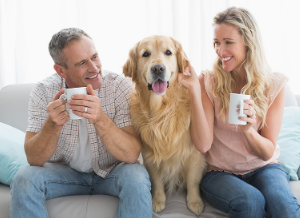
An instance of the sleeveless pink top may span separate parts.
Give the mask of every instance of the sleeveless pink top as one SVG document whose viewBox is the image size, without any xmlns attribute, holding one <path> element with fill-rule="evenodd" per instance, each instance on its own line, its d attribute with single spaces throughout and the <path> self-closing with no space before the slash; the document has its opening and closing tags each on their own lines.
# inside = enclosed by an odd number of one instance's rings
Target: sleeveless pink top
<svg viewBox="0 0 300 218">
<path fill-rule="evenodd" d="M 211 72 L 201 72 L 205 75 L 204 79 L 205 87 L 208 96 L 214 107 L 214 136 L 213 142 L 210 150 L 206 154 L 208 166 L 208 171 L 224 171 L 230 173 L 243 175 L 266 165 L 274 163 L 278 163 L 277 159 L 280 153 L 280 147 L 277 145 L 272 158 L 266 161 L 265 161 L 254 155 L 246 139 L 246 138 L 240 130 L 238 125 L 228 124 L 228 111 L 226 115 L 226 120 L 224 123 L 220 115 L 220 106 L 217 98 L 213 94 L 214 78 Z M 269 108 L 280 91 L 285 85 L 288 80 L 284 75 L 276 73 L 274 75 L 276 79 L 269 93 L 268 100 L 269 98 Z M 258 116 L 254 128 L 257 132 L 260 122 L 261 124 L 261 119 Z"/>
</svg>

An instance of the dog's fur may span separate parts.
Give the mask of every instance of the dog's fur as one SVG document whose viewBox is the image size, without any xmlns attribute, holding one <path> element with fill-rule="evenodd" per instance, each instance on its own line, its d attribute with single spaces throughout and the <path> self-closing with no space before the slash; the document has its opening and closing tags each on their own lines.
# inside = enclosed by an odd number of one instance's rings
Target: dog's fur
<svg viewBox="0 0 300 218">
<path fill-rule="evenodd" d="M 144 164 L 149 173 L 152 185 L 153 209 L 156 213 L 162 211 L 165 207 L 166 196 L 179 189 L 187 189 L 187 204 L 189 209 L 197 215 L 201 214 L 204 204 L 200 197 L 199 186 L 201 179 L 206 168 L 206 164 L 203 154 L 196 150 L 192 142 L 190 135 L 190 121 L 191 113 L 189 92 L 186 88 L 178 84 L 177 73 L 182 73 L 189 63 L 180 43 L 170 37 L 164 36 L 151 36 L 140 41 L 130 50 L 128 59 L 123 68 L 123 72 L 125 76 L 130 77 L 135 84 L 135 90 L 131 93 L 130 108 L 130 112 L 132 121 L 135 128 L 140 135 L 143 142 L 142 154 Z M 160 79 L 161 85 L 151 85 Z M 167 80 L 169 83 L 169 88 L 165 88 Z"/>
</svg>

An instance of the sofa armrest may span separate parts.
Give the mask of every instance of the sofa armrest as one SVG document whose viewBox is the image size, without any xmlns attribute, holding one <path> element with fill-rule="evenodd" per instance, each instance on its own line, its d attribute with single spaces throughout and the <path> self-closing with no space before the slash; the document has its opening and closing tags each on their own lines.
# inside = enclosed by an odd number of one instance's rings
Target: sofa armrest
<svg viewBox="0 0 300 218">
<path fill-rule="evenodd" d="M 300 106 L 300 95 L 296 95 L 295 97 L 297 101 L 298 105 L 299 108 Z"/>
<path fill-rule="evenodd" d="M 290 88 L 288 84 L 285 87 L 285 107 L 295 107 L 300 106 L 297 102 L 295 95 L 293 93 Z"/>
<path fill-rule="evenodd" d="M 18 84 L 10 85 L 3 87 L 0 91 L 0 122 L 7 124 L 20 130 L 24 132 L 26 131 L 28 124 L 28 111 L 29 99 L 30 93 L 33 88 L 35 84 L 33 83 L 29 83 L 27 84 Z"/>
</svg>

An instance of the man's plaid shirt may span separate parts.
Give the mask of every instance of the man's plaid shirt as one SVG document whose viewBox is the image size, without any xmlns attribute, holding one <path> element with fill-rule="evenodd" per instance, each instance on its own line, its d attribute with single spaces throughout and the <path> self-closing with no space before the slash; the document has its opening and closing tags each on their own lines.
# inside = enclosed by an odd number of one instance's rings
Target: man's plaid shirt
<svg viewBox="0 0 300 218">
<path fill-rule="evenodd" d="M 114 122 L 116 126 L 120 128 L 131 125 L 129 110 L 129 100 L 132 87 L 130 81 L 116 74 L 108 72 L 102 71 L 103 77 L 103 82 L 101 88 L 94 90 L 95 94 L 100 98 L 102 109 L 107 116 Z M 51 102 L 56 93 L 62 89 L 60 88 L 66 88 L 65 80 L 56 74 L 53 75 L 38 83 L 33 89 L 30 95 L 28 127 L 26 131 L 38 133 L 49 115 L 47 109 L 48 102 Z M 91 147 L 93 160 L 93 168 L 95 173 L 102 177 L 106 177 L 109 172 L 120 162 L 110 155 L 106 150 L 93 125 L 87 121 L 87 125 Z M 67 164 L 69 163 L 76 148 L 78 139 L 79 121 L 77 120 L 69 120 L 63 127 L 58 142 L 56 150 L 54 154 L 49 161 L 58 163 Z"/>
</svg>

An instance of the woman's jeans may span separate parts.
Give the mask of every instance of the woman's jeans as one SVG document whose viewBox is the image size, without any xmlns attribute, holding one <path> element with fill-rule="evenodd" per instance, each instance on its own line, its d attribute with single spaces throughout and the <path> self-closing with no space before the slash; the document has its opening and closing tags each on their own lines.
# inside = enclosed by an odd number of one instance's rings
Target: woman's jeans
<svg viewBox="0 0 300 218">
<path fill-rule="evenodd" d="M 300 208 L 297 200 L 290 189 L 288 175 L 283 169 L 280 164 L 271 164 L 244 175 L 238 175 L 216 171 L 207 172 L 202 181 L 201 188 L 205 198 L 212 206 L 226 213 L 228 213 L 230 218 L 261 218 L 265 217 L 280 218 L 300 218 Z"/>
<path fill-rule="evenodd" d="M 12 196 L 10 208 L 10 218 L 44 218 L 48 217 L 47 209 L 45 203 L 46 200 L 62 196 L 79 195 L 107 195 L 116 196 L 120 199 L 116 214 L 116 217 L 129 218 L 152 218 L 152 198 L 150 193 L 151 185 L 149 180 L 149 176 L 145 168 L 140 163 L 130 164 L 120 163 L 112 170 L 106 178 L 102 178 L 93 172 L 89 173 L 81 173 L 65 165 L 54 163 L 46 163 L 43 167 L 31 166 L 25 167 L 18 171 L 11 185 L 11 194 Z"/>
</svg>

